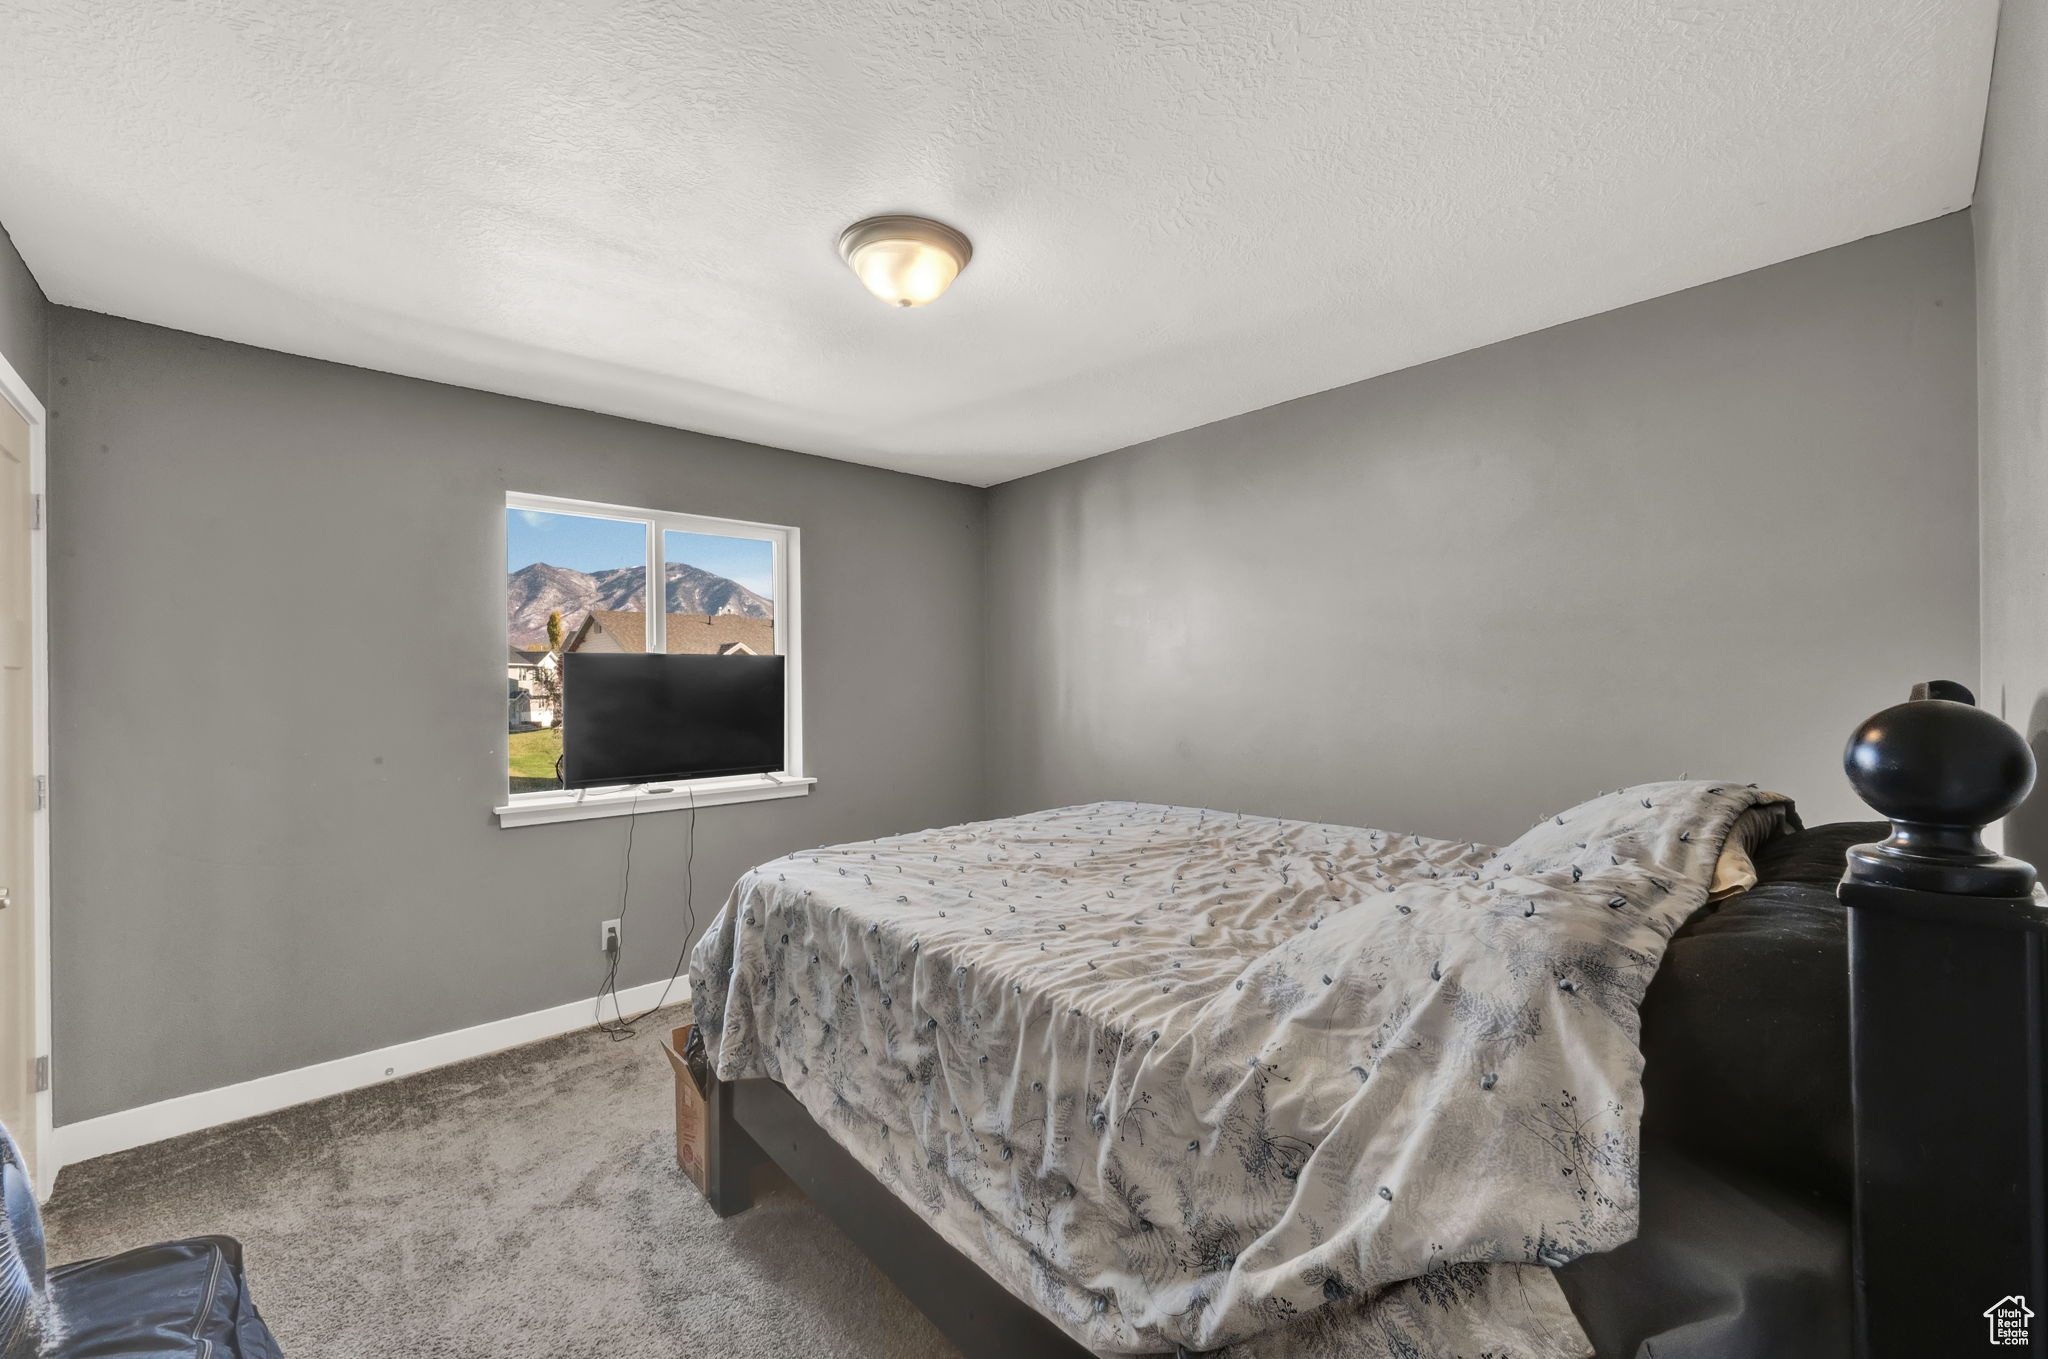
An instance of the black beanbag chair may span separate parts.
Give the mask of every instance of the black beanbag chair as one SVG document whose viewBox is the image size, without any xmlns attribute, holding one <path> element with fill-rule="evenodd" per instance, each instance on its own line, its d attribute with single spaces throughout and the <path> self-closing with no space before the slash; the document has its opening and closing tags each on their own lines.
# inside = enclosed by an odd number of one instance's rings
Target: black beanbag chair
<svg viewBox="0 0 2048 1359">
<path fill-rule="evenodd" d="M 242 1269 L 240 1244 L 228 1237 L 208 1236 L 154 1245 L 52 1269 L 48 1286 L 64 1335 L 52 1359 L 282 1359 L 276 1343 L 253 1304 Z"/>
<path fill-rule="evenodd" d="M 282 1359 L 274 1339 L 256 1311 L 244 1278 L 239 1243 L 219 1235 L 154 1245 L 46 1271 L 40 1215 L 17 1148 L 0 1127 L 0 1359 Z"/>
</svg>

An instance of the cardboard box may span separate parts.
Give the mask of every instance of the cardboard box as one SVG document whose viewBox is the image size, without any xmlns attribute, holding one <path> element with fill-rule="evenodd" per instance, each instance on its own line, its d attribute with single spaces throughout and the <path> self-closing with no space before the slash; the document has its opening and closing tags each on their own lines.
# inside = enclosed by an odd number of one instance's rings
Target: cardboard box
<svg viewBox="0 0 2048 1359">
<path fill-rule="evenodd" d="M 679 1167 L 701 1192 L 706 1189 L 706 1109 L 703 1092 L 685 1057 L 692 1025 L 685 1025 L 673 1031 L 670 1043 L 662 1046 L 673 1068 L 676 1089 L 677 1161 Z"/>
</svg>

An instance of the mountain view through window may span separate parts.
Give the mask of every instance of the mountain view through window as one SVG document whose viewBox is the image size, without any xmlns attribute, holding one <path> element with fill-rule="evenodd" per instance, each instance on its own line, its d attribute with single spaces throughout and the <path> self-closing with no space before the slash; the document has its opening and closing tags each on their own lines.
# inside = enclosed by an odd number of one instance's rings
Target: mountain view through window
<svg viewBox="0 0 2048 1359">
<path fill-rule="evenodd" d="M 650 563 L 658 558 L 664 582 L 662 630 L 667 654 L 759 655 L 776 653 L 774 544 L 762 539 L 677 531 L 654 532 L 649 521 L 511 508 L 506 518 L 508 643 L 507 682 L 508 771 L 512 793 L 558 790 L 563 723 L 573 710 L 574 696 L 563 691 L 561 657 L 573 652 L 644 652 L 652 650 L 647 586 Z"/>
</svg>

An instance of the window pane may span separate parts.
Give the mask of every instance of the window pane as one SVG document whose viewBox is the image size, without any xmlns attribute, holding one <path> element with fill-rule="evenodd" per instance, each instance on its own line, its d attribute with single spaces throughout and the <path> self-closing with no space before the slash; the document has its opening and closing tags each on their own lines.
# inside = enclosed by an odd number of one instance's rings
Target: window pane
<svg viewBox="0 0 2048 1359">
<path fill-rule="evenodd" d="M 777 648 L 774 625 L 774 544 L 765 540 L 670 531 L 664 537 L 667 584 L 667 649 L 670 654 L 776 654 Z"/>
<path fill-rule="evenodd" d="M 507 674 L 510 786 L 513 793 L 557 788 L 563 709 L 558 656 L 566 650 L 645 651 L 647 532 L 645 524 L 561 513 L 508 508 L 506 524 L 508 587 L 508 653 Z"/>
</svg>

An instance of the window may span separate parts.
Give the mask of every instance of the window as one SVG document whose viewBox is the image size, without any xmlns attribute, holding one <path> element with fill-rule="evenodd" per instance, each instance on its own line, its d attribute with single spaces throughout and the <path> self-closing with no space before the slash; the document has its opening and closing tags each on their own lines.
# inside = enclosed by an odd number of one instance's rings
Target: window
<svg viewBox="0 0 2048 1359">
<path fill-rule="evenodd" d="M 511 493 L 506 497 L 507 725 L 507 800 L 497 811 L 502 826 L 521 825 L 671 808 L 803 795 L 814 781 L 802 775 L 801 675 L 797 639 L 797 532 L 795 528 Z M 563 656 L 590 651 L 725 655 L 781 654 L 788 659 L 785 765 L 780 773 L 668 782 L 656 793 L 638 785 L 572 791 L 562 788 L 560 766 L 564 723 L 574 711 L 574 696 L 563 686 Z M 651 606 L 648 581 L 661 581 L 660 607 Z"/>
</svg>

